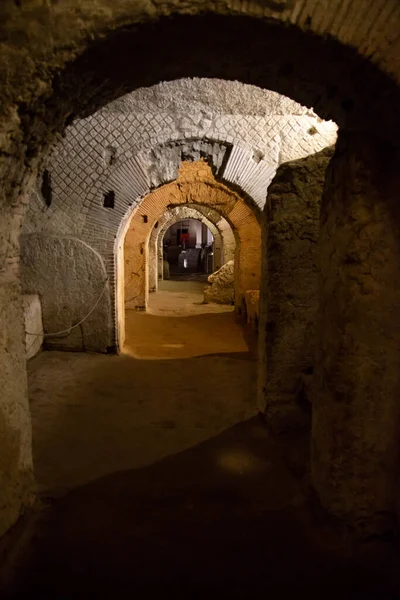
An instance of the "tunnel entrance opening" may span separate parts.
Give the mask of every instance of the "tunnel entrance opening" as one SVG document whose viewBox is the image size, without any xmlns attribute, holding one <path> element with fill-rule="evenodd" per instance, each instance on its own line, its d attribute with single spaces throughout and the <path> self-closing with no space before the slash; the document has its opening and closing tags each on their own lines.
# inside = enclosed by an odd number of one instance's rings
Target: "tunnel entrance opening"
<svg viewBox="0 0 400 600">
<path fill-rule="evenodd" d="M 165 235 L 171 226 L 177 224 L 173 233 L 175 245 L 179 223 L 200 223 L 192 227 L 192 238 L 185 232 L 182 242 L 194 246 L 193 253 L 176 245 L 170 253 L 176 263 L 173 267 L 175 277 L 185 273 L 189 264 L 188 254 L 193 254 L 202 269 L 211 268 L 216 272 L 199 274 L 202 283 L 198 286 L 192 281 L 192 291 L 204 289 L 204 295 L 197 296 L 194 302 L 189 303 L 195 313 L 215 312 L 225 305 L 232 311 L 233 306 L 238 314 L 246 290 L 259 290 L 261 261 L 261 232 L 258 207 L 247 204 L 239 193 L 216 179 L 208 162 L 202 159 L 191 161 L 183 161 L 179 163 L 177 179 L 158 188 L 146 196 L 135 206 L 122 226 L 116 243 L 117 265 L 117 316 L 119 347 L 124 349 L 126 342 L 125 333 L 128 329 L 125 321 L 128 314 L 131 321 L 137 318 L 134 313 L 150 310 L 160 299 L 168 297 L 168 285 L 165 287 L 164 274 L 171 278 L 169 264 L 164 258 L 166 251 L 164 244 Z M 156 294 L 161 281 L 164 285 L 163 295 Z M 199 308 L 200 302 L 204 302 L 208 305 Z M 144 223 L 143 214 L 149 218 Z M 188 312 L 188 304 L 183 311 Z M 195 232 L 199 235 L 196 241 Z"/>
<path fill-rule="evenodd" d="M 168 228 L 162 240 L 163 250 L 163 279 L 167 279 L 181 281 L 189 280 L 194 281 L 206 281 L 207 277 L 214 272 L 214 238 L 211 232 L 206 225 L 195 219 L 189 219 L 175 223 Z"/>
<path fill-rule="evenodd" d="M 124 243 L 120 245 L 122 263 L 122 249 L 124 258 L 125 336 L 123 350 L 134 356 L 140 356 L 165 358 L 248 352 L 247 337 L 234 313 L 235 295 L 242 294 L 247 275 L 243 263 L 253 247 L 253 264 L 259 259 L 260 227 L 249 208 L 243 209 L 241 232 L 245 223 L 254 225 L 255 246 L 243 238 L 243 245 L 235 224 L 235 218 L 230 222 L 231 209 L 243 200 L 215 180 L 207 163 L 203 161 L 187 162 L 181 163 L 177 181 L 167 185 L 146 196 L 127 224 Z M 143 211 L 151 212 L 151 221 L 144 226 L 141 216 Z M 188 194 L 197 201 L 186 202 Z M 175 203 L 167 204 L 172 197 Z M 217 272 L 208 274 L 205 269 Z M 255 346 L 252 339 L 252 353 Z"/>
</svg>

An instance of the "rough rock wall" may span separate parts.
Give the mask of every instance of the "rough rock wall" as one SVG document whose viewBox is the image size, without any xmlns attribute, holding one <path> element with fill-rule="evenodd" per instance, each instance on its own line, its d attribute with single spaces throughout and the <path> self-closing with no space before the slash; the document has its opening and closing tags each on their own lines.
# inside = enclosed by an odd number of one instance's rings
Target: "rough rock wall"
<svg viewBox="0 0 400 600">
<path fill-rule="evenodd" d="M 209 276 L 204 288 L 204 301 L 207 303 L 234 304 L 235 298 L 234 273 L 234 260 L 231 260 L 226 263 L 217 271 Z"/>
<path fill-rule="evenodd" d="M 326 168 L 334 150 L 325 150 L 313 156 L 281 165 L 269 189 L 263 226 L 266 242 L 264 264 L 266 275 L 262 285 L 262 325 L 260 329 L 260 379 L 261 404 L 264 408 L 268 421 L 277 429 L 297 424 L 302 415 L 298 401 L 304 375 L 311 374 L 315 363 L 315 325 L 318 303 L 318 267 L 317 244 L 319 233 L 320 207 Z"/>
<path fill-rule="evenodd" d="M 21 383 L 25 380 L 24 350 L 18 339 L 23 326 L 19 283 L 15 269 L 18 253 L 19 214 L 32 179 L 49 145 L 75 117 L 87 115 L 118 95 L 162 80 L 193 75 L 244 80 L 268 88 L 274 87 L 314 109 L 325 118 L 333 118 L 341 127 L 378 132 L 384 139 L 397 137 L 398 94 L 396 86 L 383 73 L 389 73 L 395 81 L 400 82 L 400 65 L 396 41 L 399 27 L 399 11 L 395 0 L 379 0 L 365 9 L 365 0 L 328 4 L 319 0 L 301 0 L 295 3 L 275 2 L 264 5 L 257 1 L 242 3 L 227 1 L 216 3 L 205 0 L 134 3 L 129 0 L 108 0 L 53 2 L 3 0 L 0 4 L 0 24 L 2 36 L 0 51 L 0 153 L 0 285 L 2 346 L 0 351 L 1 367 L 10 377 L 3 384 L 0 409 L 2 454 L 10 458 L 11 466 L 26 460 L 29 447 L 25 443 L 29 430 L 26 395 Z M 18 513 L 24 493 L 8 495 L 6 483 L 1 512 L 4 527 L 10 525 Z M 16 485 L 23 487 L 23 477 L 18 475 L 18 468 L 8 470 Z M 133 55 L 144 57 L 141 61 L 124 60 Z M 182 47 L 190 49 L 182 62 Z M 181 11 L 187 15 L 164 18 Z M 16 422 L 8 421 L 12 411 Z M 159 44 L 159 52 L 154 52 L 155 44 Z M 220 13 L 206 16 L 207 11 Z M 129 32 L 132 23 L 138 26 Z"/>
<path fill-rule="evenodd" d="M 77 234 L 82 230 L 91 205 L 96 205 L 109 184 L 110 175 L 126 161 L 136 155 L 149 180 L 149 189 L 176 179 L 181 160 L 197 160 L 207 155 L 220 176 L 239 185 L 254 198 L 262 209 L 266 195 L 266 187 L 279 163 L 305 156 L 319 151 L 336 140 L 336 124 L 320 120 L 312 111 L 276 93 L 236 82 L 202 79 L 186 79 L 157 85 L 147 90 L 140 89 L 110 104 L 86 119 L 78 120 L 66 130 L 65 135 L 53 150 L 46 163 L 52 179 L 52 207 L 49 211 L 38 195 L 33 193 L 25 225 L 26 231 L 61 229 Z M 227 148 L 238 145 L 235 156 L 226 155 Z M 264 176 L 260 171 L 264 164 L 269 167 Z M 211 103 L 214 97 L 218 106 Z M 203 140 L 215 140 L 207 144 Z"/>
<path fill-rule="evenodd" d="M 33 478 L 31 438 L 31 424 L 27 393 L 26 363 L 25 354 L 25 336 L 23 324 L 23 316 L 20 285 L 15 281 L 0 285 L 0 398 L 1 405 L 0 421 L 0 536 L 17 520 L 24 506 L 29 500 Z"/>
<path fill-rule="evenodd" d="M 400 213 L 399 197 L 400 193 L 399 149 L 384 147 L 379 141 L 358 135 L 341 133 L 334 156 L 328 168 L 322 203 L 319 251 L 321 268 L 320 289 L 320 305 L 317 325 L 318 341 L 312 421 L 312 448 L 313 480 L 323 505 L 364 533 L 383 533 L 392 528 L 394 520 L 396 480 L 399 476 L 400 422 L 400 247 L 399 239 Z"/>
<path fill-rule="evenodd" d="M 107 277 L 101 257 L 83 242 L 72 238 L 63 238 L 33 234 L 21 236 L 21 275 L 24 287 L 23 292 L 27 294 L 38 293 L 40 297 L 42 306 L 44 333 L 49 333 L 67 330 L 85 317 L 98 301 L 94 310 L 82 324 L 59 336 L 45 338 L 45 347 L 51 349 L 99 351 L 105 352 L 112 343 L 112 324 L 110 320 L 110 295 L 109 286 L 105 282 Z"/>
</svg>

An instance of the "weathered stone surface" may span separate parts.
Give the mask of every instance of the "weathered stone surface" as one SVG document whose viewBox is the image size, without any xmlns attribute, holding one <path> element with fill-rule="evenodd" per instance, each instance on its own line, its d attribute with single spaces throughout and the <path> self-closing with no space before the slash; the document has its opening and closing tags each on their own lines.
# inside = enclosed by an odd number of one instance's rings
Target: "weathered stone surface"
<svg viewBox="0 0 400 600">
<path fill-rule="evenodd" d="M 321 210 L 321 230 L 318 250 L 321 264 L 319 313 L 317 325 L 318 341 L 314 398 L 312 410 L 312 465 L 313 481 L 323 506 L 352 525 L 366 535 L 385 532 L 393 526 L 395 507 L 395 489 L 399 471 L 400 379 L 400 253 L 399 237 L 400 209 L 399 199 L 400 191 L 399 149 L 385 148 L 380 143 L 365 136 L 341 133 L 334 156 L 328 168 Z"/>
<path fill-rule="evenodd" d="M 259 306 L 260 294 L 259 290 L 247 290 L 245 293 L 244 298 L 246 310 L 246 316 L 247 324 L 250 325 L 253 330 L 258 330 L 259 314 Z"/>
<path fill-rule="evenodd" d="M 273 115 L 284 116 L 289 114 L 298 116 L 311 115 L 313 111 L 288 98 L 275 92 L 239 82 L 220 79 L 192 78 L 185 78 L 173 81 L 164 81 L 148 88 L 141 88 L 132 93 L 124 95 L 100 109 L 102 113 L 121 113 L 126 115 L 141 113 L 156 115 L 164 113 L 172 113 L 184 115 L 190 120 L 190 115 L 198 114 L 211 119 L 216 115 L 242 115 L 261 116 L 269 118 Z"/>
<path fill-rule="evenodd" d="M 26 356 L 28 360 L 37 354 L 40 350 L 44 339 L 43 334 L 42 313 L 40 299 L 38 294 L 24 294 L 22 298 L 24 311 L 25 335 Z"/>
<path fill-rule="evenodd" d="M 261 319 L 259 353 L 260 375 L 260 404 L 270 425 L 279 430 L 291 426 L 296 426 L 306 421 L 297 399 L 302 386 L 302 375 L 312 373 L 314 365 L 315 335 L 315 324 L 318 302 L 318 287 L 317 244 L 319 232 L 320 207 L 326 168 L 334 150 L 325 150 L 315 155 L 283 165 L 279 168 L 269 190 L 265 218 L 263 223 L 265 243 L 264 263 L 267 270 L 267 277 L 262 280 L 263 313 Z"/>
<path fill-rule="evenodd" d="M 40 295 L 42 307 L 44 333 L 50 333 L 67 330 L 63 335 L 45 338 L 45 347 L 52 348 L 74 350 L 85 350 L 105 352 L 111 344 L 110 297 L 104 265 L 98 254 L 91 248 L 82 242 L 72 238 L 58 238 L 34 234 L 21 237 L 21 274 L 24 293 L 36 293 Z M 101 297 L 95 309 L 82 324 L 68 332 L 69 328 L 81 321 L 95 305 L 102 293 Z"/>
<path fill-rule="evenodd" d="M 204 288 L 204 301 L 207 303 L 213 302 L 221 304 L 234 304 L 235 295 L 234 280 L 234 261 L 232 260 L 226 263 L 217 271 L 209 276 Z"/>
<path fill-rule="evenodd" d="M 33 479 L 31 437 L 31 424 L 27 394 L 25 346 L 21 292 L 19 283 L 14 281 L 0 286 L 0 419 L 0 536 L 16 521 L 24 507 L 29 501 Z"/>
<path fill-rule="evenodd" d="M 367 11 L 363 0 L 340 5 L 312 0 L 306 3 L 290 3 L 284 11 L 281 2 L 212 2 L 208 0 L 136 2 L 117 0 L 111 4 L 107 0 L 54 2 L 4 0 L 0 5 L 1 46 L 0 51 L 0 182 L 0 292 L 2 319 L 1 367 L 7 378 L 2 389 L 0 418 L 4 420 L 4 447 L 12 465 L 18 464 L 25 451 L 28 422 L 9 423 L 9 414 L 16 414 L 18 403 L 24 404 L 23 318 L 17 280 L 18 237 L 21 211 L 25 194 L 49 146 L 74 118 L 87 115 L 118 95 L 164 80 L 197 75 L 247 81 L 265 88 L 273 87 L 314 109 L 325 118 L 333 118 L 342 128 L 369 132 L 386 140 L 398 138 L 398 91 L 395 82 L 400 80 L 397 40 L 399 12 L 384 0 L 373 3 Z M 7 480 L 1 487 L 6 513 L 17 515 L 23 494 L 8 494 Z M 128 63 L 120 57 L 139 56 L 144 60 Z M 372 22 L 375 35 L 368 35 Z M 182 48 L 188 49 L 182 61 Z"/>
<path fill-rule="evenodd" d="M 118 182 L 128 179 L 133 155 L 148 186 L 147 191 L 176 179 L 181 161 L 206 159 L 220 177 L 237 185 L 252 197 L 262 209 L 265 201 L 267 186 L 279 163 L 314 153 L 336 141 L 336 127 L 334 123 L 321 121 L 312 111 L 276 93 L 235 82 L 204 79 L 184 79 L 154 86 L 146 90 L 140 89 L 117 100 L 86 119 L 78 120 L 66 130 L 65 135 L 54 148 L 46 163 L 46 167 L 52 175 L 53 209 L 50 214 L 40 194 L 33 193 L 25 225 L 25 233 L 44 228 L 49 231 L 62 227 L 76 235 L 88 234 L 86 216 L 94 211 L 101 220 L 107 222 L 109 214 L 98 206 L 98 200 L 106 189 L 113 189 L 116 184 L 112 174 L 118 173 Z M 127 181 L 130 201 L 135 190 L 131 181 Z M 114 153 L 112 161 L 105 161 L 103 156 L 110 154 L 110 147 Z M 212 97 L 219 98 L 218 106 L 213 106 Z M 121 193 L 117 193 L 117 205 L 121 202 Z"/>
</svg>

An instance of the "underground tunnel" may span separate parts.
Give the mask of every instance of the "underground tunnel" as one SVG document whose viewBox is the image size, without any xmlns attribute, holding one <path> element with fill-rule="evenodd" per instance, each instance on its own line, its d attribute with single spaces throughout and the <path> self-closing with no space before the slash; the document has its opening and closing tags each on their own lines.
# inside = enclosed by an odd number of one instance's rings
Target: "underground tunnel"
<svg viewBox="0 0 400 600">
<path fill-rule="evenodd" d="M 1 7 L 0 204 L 0 445 L 0 587 L 9 598 L 117 597 L 127 592 L 148 596 L 252 598 L 267 592 L 285 597 L 299 590 L 314 598 L 398 598 L 398 517 L 400 306 L 399 203 L 399 8 L 395 0 L 364 2 L 297 0 L 237 2 L 115 2 L 70 0 L 69 4 L 4 0 Z"/>
</svg>

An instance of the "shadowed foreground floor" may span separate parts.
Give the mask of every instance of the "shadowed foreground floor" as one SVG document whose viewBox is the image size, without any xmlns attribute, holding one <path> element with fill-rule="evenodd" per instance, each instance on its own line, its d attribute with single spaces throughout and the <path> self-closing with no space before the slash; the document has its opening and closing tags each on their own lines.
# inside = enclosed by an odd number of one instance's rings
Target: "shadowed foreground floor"
<svg viewBox="0 0 400 600">
<path fill-rule="evenodd" d="M 18 582 L 14 597 L 61 599 L 84 598 L 260 598 L 291 598 L 296 596 L 319 599 L 348 598 L 396 598 L 386 588 L 388 581 L 371 567 L 363 566 L 349 556 L 349 546 L 322 521 L 311 520 L 304 490 L 289 470 L 258 419 L 254 418 L 226 431 L 213 439 L 148 467 L 113 474 L 72 491 L 43 513 L 30 549 L 18 571 Z"/>
<path fill-rule="evenodd" d="M 127 318 L 127 345 L 130 355 L 108 356 L 51 352 L 42 354 L 29 363 L 34 459 L 38 489 L 45 505 L 30 524 L 30 541 L 18 559 L 10 597 L 59 600 L 81 598 L 165 598 L 190 600 L 194 598 L 244 598 L 387 599 L 400 597 L 389 590 L 396 573 L 391 547 L 375 543 L 357 544 L 337 530 L 310 501 L 307 472 L 308 434 L 271 438 L 256 414 L 255 397 L 256 362 L 231 311 L 210 307 L 214 314 L 204 314 L 208 309 L 199 303 L 199 291 L 192 286 L 181 293 L 173 282 L 174 297 L 154 296 L 150 314 L 130 312 Z"/>
</svg>

